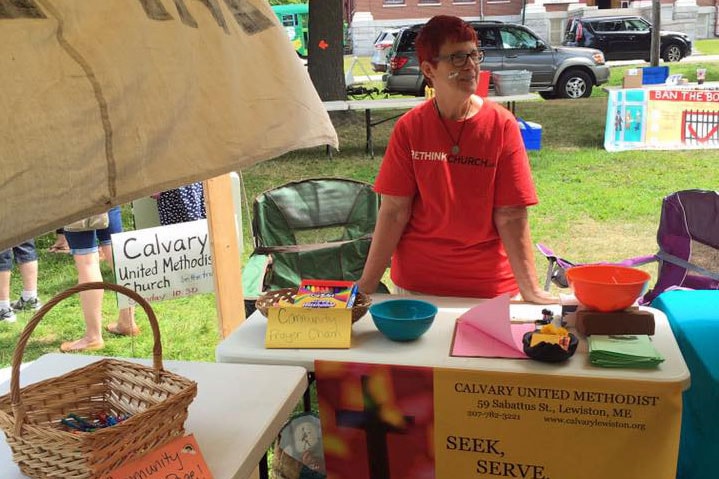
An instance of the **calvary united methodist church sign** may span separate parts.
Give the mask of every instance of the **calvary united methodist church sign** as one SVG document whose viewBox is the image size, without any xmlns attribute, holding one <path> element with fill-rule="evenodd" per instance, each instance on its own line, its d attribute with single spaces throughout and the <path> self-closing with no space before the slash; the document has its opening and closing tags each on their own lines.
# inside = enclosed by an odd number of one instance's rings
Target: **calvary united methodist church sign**
<svg viewBox="0 0 719 479">
<path fill-rule="evenodd" d="M 149 302 L 165 300 L 214 291 L 212 260 L 206 219 L 195 221 L 125 232 L 112 235 L 115 275 L 117 283 L 133 290 Z M 124 295 L 117 295 L 119 308 L 128 307 L 131 300 Z"/>
</svg>

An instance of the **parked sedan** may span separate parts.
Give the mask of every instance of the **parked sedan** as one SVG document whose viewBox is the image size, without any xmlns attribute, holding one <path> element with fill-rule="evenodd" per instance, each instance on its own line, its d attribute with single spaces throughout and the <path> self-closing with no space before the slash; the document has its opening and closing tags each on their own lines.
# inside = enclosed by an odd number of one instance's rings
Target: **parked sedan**
<svg viewBox="0 0 719 479">
<path fill-rule="evenodd" d="M 385 72 L 387 69 L 387 56 L 398 32 L 399 32 L 399 28 L 392 28 L 390 29 L 383 29 L 376 38 L 373 45 L 374 50 L 371 59 L 371 63 L 372 69 L 376 72 Z"/>
<path fill-rule="evenodd" d="M 601 17 L 588 17 L 568 18 L 563 45 L 597 48 L 603 52 L 607 60 L 650 60 L 651 38 L 652 25 L 642 17 L 634 16 L 605 16 Z M 660 57 L 667 62 L 678 62 L 683 58 L 690 55 L 692 50 L 692 42 L 687 34 L 679 32 L 660 31 Z"/>
<path fill-rule="evenodd" d="M 481 69 L 486 71 L 525 70 L 532 72 L 530 91 L 536 91 L 545 98 L 580 98 L 590 96 L 593 86 L 605 83 L 609 80 L 609 69 L 605 64 L 604 57 L 601 51 L 595 49 L 566 47 L 555 48 L 548 45 L 526 26 L 516 24 L 491 21 L 470 22 L 477 32 L 484 58 Z M 386 92 L 409 94 L 423 96 L 426 83 L 420 71 L 415 51 L 415 39 L 422 25 L 402 28 L 395 39 L 390 56 L 389 71 L 383 76 Z"/>
</svg>

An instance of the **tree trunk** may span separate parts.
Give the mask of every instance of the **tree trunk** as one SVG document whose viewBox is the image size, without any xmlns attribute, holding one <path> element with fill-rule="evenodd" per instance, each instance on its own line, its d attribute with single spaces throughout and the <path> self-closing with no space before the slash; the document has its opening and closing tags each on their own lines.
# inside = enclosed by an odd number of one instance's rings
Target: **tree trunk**
<svg viewBox="0 0 719 479">
<path fill-rule="evenodd" d="M 308 71 L 311 79 L 322 101 L 346 100 L 346 88 L 344 78 L 342 0 L 309 0 L 309 34 L 308 57 Z"/>
<path fill-rule="evenodd" d="M 660 0 L 652 0 L 652 22 L 651 41 L 650 64 L 653 68 L 659 65 L 660 55 L 660 46 L 661 38 L 660 40 L 661 18 L 661 4 Z"/>
</svg>

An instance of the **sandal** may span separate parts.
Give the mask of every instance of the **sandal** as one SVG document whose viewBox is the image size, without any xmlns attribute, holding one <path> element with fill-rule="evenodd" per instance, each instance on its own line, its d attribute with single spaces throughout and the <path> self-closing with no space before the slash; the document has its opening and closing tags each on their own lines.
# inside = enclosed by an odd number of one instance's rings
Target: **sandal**
<svg viewBox="0 0 719 479">
<path fill-rule="evenodd" d="M 67 245 L 53 245 L 48 248 L 48 252 L 55 253 L 59 253 L 68 254 L 71 252 L 69 246 Z"/>
<path fill-rule="evenodd" d="M 81 343 L 86 340 L 83 338 L 73 341 L 63 342 L 60 347 L 60 351 L 64 353 L 74 352 L 80 352 L 98 350 L 104 348 L 104 341 L 100 340 L 95 341 L 91 342 L 85 342 L 84 346 L 77 343 Z"/>
<path fill-rule="evenodd" d="M 110 323 L 106 328 L 107 331 L 111 333 L 116 335 L 129 336 L 138 336 L 140 333 L 140 328 L 135 325 L 131 331 L 124 330 L 119 327 L 118 323 Z"/>
</svg>

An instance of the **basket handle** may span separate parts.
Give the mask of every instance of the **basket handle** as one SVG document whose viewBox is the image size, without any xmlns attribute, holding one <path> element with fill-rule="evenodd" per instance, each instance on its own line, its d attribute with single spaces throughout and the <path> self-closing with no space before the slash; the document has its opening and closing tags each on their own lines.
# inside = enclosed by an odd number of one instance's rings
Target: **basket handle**
<svg viewBox="0 0 719 479">
<path fill-rule="evenodd" d="M 38 324 L 49 310 L 61 301 L 76 293 L 95 289 L 112 290 L 123 294 L 131 298 L 143 308 L 149 319 L 154 338 L 153 355 L 153 367 L 155 371 L 155 381 L 161 381 L 160 374 L 163 370 L 161 337 L 159 327 L 155 313 L 149 303 L 135 291 L 114 283 L 98 282 L 88 282 L 79 284 L 59 293 L 42 306 L 33 316 L 24 329 L 20 336 L 13 354 L 12 363 L 10 391 L 13 408 L 16 412 L 16 424 L 23 424 L 25 415 L 22 407 L 19 384 L 20 380 L 20 368 L 26 345 L 30 336 Z"/>
</svg>

